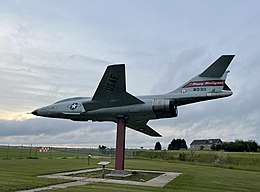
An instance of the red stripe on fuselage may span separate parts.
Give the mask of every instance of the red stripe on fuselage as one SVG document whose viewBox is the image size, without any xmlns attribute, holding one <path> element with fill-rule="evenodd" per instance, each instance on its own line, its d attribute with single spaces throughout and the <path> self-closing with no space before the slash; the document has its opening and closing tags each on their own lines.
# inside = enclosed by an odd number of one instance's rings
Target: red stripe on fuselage
<svg viewBox="0 0 260 192">
<path fill-rule="evenodd" d="M 208 86 L 224 86 L 225 81 L 223 80 L 213 80 L 209 81 L 203 81 L 191 82 L 185 85 L 183 88 L 195 87 Z"/>
</svg>

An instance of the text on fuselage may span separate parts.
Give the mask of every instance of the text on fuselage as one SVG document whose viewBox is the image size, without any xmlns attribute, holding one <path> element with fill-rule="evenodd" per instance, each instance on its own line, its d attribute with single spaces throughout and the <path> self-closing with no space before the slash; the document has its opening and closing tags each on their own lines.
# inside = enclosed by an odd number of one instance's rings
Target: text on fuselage
<svg viewBox="0 0 260 192">
<path fill-rule="evenodd" d="M 109 91 L 113 91 L 116 86 L 118 79 L 119 78 L 114 75 L 112 74 L 111 73 L 106 84 L 105 89 L 105 90 Z"/>
</svg>

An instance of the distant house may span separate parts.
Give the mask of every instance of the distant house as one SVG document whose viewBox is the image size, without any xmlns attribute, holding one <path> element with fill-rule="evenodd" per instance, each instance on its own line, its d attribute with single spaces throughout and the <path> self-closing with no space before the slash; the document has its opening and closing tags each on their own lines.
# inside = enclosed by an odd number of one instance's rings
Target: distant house
<svg viewBox="0 0 260 192">
<path fill-rule="evenodd" d="M 190 149 L 196 150 L 211 149 L 212 144 L 213 145 L 221 144 L 224 143 L 220 140 L 222 139 L 204 139 L 200 140 L 194 140 L 190 145 Z"/>
</svg>

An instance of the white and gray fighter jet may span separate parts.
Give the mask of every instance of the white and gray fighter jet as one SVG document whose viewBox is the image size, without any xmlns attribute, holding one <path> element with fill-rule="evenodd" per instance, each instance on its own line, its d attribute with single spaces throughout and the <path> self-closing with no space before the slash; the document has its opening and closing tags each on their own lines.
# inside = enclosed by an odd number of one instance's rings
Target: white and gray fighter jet
<svg viewBox="0 0 260 192">
<path fill-rule="evenodd" d="M 124 117 L 126 120 L 126 126 L 135 130 L 151 136 L 162 136 L 146 124 L 147 122 L 154 119 L 177 117 L 178 113 L 177 107 L 188 104 L 197 102 L 231 96 L 233 94 L 231 90 L 225 82 L 227 75 L 230 72 L 226 70 L 234 57 L 234 55 L 222 55 L 211 65 L 207 69 L 184 84 L 175 90 L 165 94 L 142 96 L 134 96 L 126 91 L 125 70 L 125 64 L 119 64 L 108 66 L 101 80 L 93 97 L 78 97 L 65 99 L 44 107 L 34 110 L 32 114 L 45 117 L 69 119 L 75 121 L 86 121 L 90 120 L 95 121 L 108 121 L 117 122 L 118 117 Z"/>
</svg>

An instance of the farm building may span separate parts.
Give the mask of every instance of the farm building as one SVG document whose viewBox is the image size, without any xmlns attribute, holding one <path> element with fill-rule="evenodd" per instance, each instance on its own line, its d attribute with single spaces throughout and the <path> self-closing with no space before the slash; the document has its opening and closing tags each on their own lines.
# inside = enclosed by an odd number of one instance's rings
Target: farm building
<svg viewBox="0 0 260 192">
<path fill-rule="evenodd" d="M 211 149 L 212 144 L 213 145 L 221 144 L 224 143 L 220 140 L 222 139 L 203 139 L 201 140 L 193 140 L 193 141 L 190 145 L 190 149 L 196 150 Z"/>
</svg>

